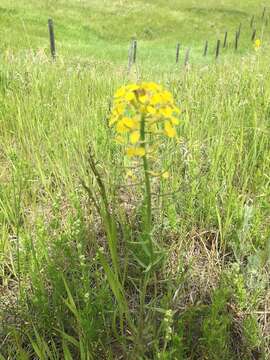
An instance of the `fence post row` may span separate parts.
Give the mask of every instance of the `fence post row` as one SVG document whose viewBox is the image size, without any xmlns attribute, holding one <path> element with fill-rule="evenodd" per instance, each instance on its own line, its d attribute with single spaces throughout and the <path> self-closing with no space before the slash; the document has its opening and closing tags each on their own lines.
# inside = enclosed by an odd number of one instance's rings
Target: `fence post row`
<svg viewBox="0 0 270 360">
<path fill-rule="evenodd" d="M 53 21 L 50 17 L 48 20 L 49 37 L 50 41 L 50 47 L 51 55 L 54 61 L 56 58 L 56 49 L 55 42 L 54 25 Z M 128 68 L 130 69 L 132 63 L 136 63 L 137 57 L 137 41 L 135 38 L 131 43 L 129 50 L 128 57 Z M 239 39 L 241 34 L 242 24 L 240 23 L 235 35 L 235 50 L 238 50 L 239 43 Z M 184 62 L 185 66 L 189 63 L 190 48 L 188 48 L 186 52 Z M 220 49 L 221 41 L 217 39 L 216 54 L 216 60 L 220 54 Z M 176 52 L 176 63 L 180 62 L 179 61 L 180 47 L 180 43 L 177 43 Z M 226 48 L 227 44 L 228 35 L 228 31 L 225 31 L 224 37 L 223 48 Z M 206 56 L 208 51 L 208 41 L 206 40 L 204 48 L 203 56 Z M 250 27 L 253 28 L 254 22 L 256 17 L 253 15 L 250 21 Z M 256 29 L 253 29 L 251 40 L 254 41 L 256 36 Z M 262 19 L 265 19 L 266 11 L 266 7 L 264 7 L 262 15 Z"/>
<path fill-rule="evenodd" d="M 50 41 L 50 45 L 51 55 L 53 59 L 54 61 L 56 57 L 55 37 L 54 32 L 54 26 L 53 21 L 52 19 L 48 19 L 48 25 Z"/>
</svg>

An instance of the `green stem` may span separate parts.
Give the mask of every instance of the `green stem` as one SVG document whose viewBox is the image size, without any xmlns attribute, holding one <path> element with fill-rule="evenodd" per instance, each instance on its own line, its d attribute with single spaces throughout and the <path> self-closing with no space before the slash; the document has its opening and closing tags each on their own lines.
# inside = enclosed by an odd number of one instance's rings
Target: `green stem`
<svg viewBox="0 0 270 360">
<path fill-rule="evenodd" d="M 154 251 L 153 253 L 152 232 L 152 205 L 151 190 L 151 186 L 149 172 L 149 166 L 147 157 L 146 152 L 145 129 L 145 118 L 143 114 L 141 120 L 140 134 L 140 138 L 142 143 L 142 147 L 143 147 L 145 151 L 145 155 L 143 157 L 143 162 L 145 186 L 145 190 L 146 212 L 146 237 L 148 241 L 151 260 L 151 263 L 153 263 L 153 259 Z"/>
</svg>

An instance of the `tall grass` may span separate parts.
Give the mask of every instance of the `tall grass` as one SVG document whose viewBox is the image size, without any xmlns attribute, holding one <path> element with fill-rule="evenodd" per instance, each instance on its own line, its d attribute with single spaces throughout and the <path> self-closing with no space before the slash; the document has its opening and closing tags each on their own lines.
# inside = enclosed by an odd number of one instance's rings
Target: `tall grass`
<svg viewBox="0 0 270 360">
<path fill-rule="evenodd" d="M 64 59 L 52 64 L 44 55 L 14 56 L 8 53 L 0 66 L 0 176 L 0 222 L 1 226 L 0 249 L 0 339 L 0 354 L 5 359 L 222 359 L 269 358 L 269 242 L 269 200 L 270 146 L 268 49 L 234 62 L 182 71 L 159 72 L 159 69 L 143 68 L 140 77 L 162 83 L 173 92 L 177 103 L 183 112 L 177 144 L 165 143 L 160 161 L 165 165 L 170 165 L 170 179 L 153 183 L 152 236 L 162 255 L 158 270 L 145 274 L 144 257 L 140 242 L 143 218 L 141 184 L 133 186 L 125 176 L 125 160 L 120 148 L 113 140 L 108 123 L 113 93 L 118 86 L 129 81 L 124 70 L 106 67 L 102 64 L 73 64 Z"/>
</svg>

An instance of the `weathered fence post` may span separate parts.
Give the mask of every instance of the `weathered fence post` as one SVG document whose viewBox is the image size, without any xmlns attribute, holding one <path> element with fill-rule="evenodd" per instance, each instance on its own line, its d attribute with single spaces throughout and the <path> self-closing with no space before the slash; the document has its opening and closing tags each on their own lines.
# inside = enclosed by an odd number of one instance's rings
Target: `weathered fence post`
<svg viewBox="0 0 270 360">
<path fill-rule="evenodd" d="M 256 36 L 256 29 L 254 29 L 252 33 L 251 41 L 254 41 Z"/>
<path fill-rule="evenodd" d="M 236 30 L 235 39 L 235 51 L 239 50 L 238 49 L 239 36 L 239 32 L 237 31 Z"/>
<path fill-rule="evenodd" d="M 184 64 L 186 67 L 189 63 L 190 49 L 189 47 L 186 51 L 185 57 Z"/>
<path fill-rule="evenodd" d="M 220 40 L 217 40 L 216 53 L 216 61 L 218 59 L 220 51 L 220 42 L 221 44 Z"/>
<path fill-rule="evenodd" d="M 224 37 L 223 49 L 224 47 L 225 49 L 227 45 L 227 41 L 228 33 L 226 30 Z"/>
<path fill-rule="evenodd" d="M 137 40 L 134 39 L 133 42 L 133 63 L 136 63 L 137 57 Z"/>
<path fill-rule="evenodd" d="M 180 43 L 177 43 L 176 52 L 176 63 L 180 62 L 179 61 L 179 57 L 180 47 Z"/>
<path fill-rule="evenodd" d="M 53 59 L 54 61 L 56 57 L 55 37 L 54 34 L 54 26 L 53 21 L 52 19 L 48 19 L 48 25 L 50 41 L 50 45 L 51 55 Z"/>
<path fill-rule="evenodd" d="M 208 47 L 208 42 L 206 39 L 204 50 L 203 56 L 206 56 L 207 55 Z"/>
</svg>

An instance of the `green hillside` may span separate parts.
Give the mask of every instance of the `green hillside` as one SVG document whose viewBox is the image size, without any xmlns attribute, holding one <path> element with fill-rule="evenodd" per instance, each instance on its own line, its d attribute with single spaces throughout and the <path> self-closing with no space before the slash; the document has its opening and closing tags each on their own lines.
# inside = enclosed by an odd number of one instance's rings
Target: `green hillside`
<svg viewBox="0 0 270 360">
<path fill-rule="evenodd" d="M 141 62 L 162 63 L 173 63 L 175 59 L 175 49 L 177 42 L 181 43 L 181 55 L 183 61 L 183 53 L 188 46 L 192 48 L 191 54 L 193 62 L 212 61 L 217 39 L 223 40 L 225 31 L 228 31 L 228 38 L 230 49 L 226 49 L 225 53 L 229 54 L 233 53 L 235 33 L 241 23 L 242 29 L 238 52 L 243 53 L 250 50 L 252 30 L 250 26 L 251 17 L 256 16 L 253 27 L 257 29 L 258 36 L 269 36 L 268 15 L 267 11 L 263 21 L 262 16 L 265 3 L 260 1 L 240 1 L 232 0 L 222 1 L 210 0 L 203 2 L 198 0 L 188 1 L 163 1 L 159 0 L 145 1 L 116 0 L 62 1 L 48 1 L 2 0 L 0 10 L 0 24 L 1 48 L 22 49 L 48 49 L 48 40 L 47 21 L 49 17 L 54 18 L 57 43 L 57 50 L 61 56 L 76 57 L 85 57 L 100 61 L 111 61 L 117 63 L 125 63 L 127 59 L 128 48 L 131 38 L 135 37 L 139 44 L 139 58 Z M 202 59 L 203 47 L 207 39 L 210 47 L 209 59 Z"/>
</svg>

